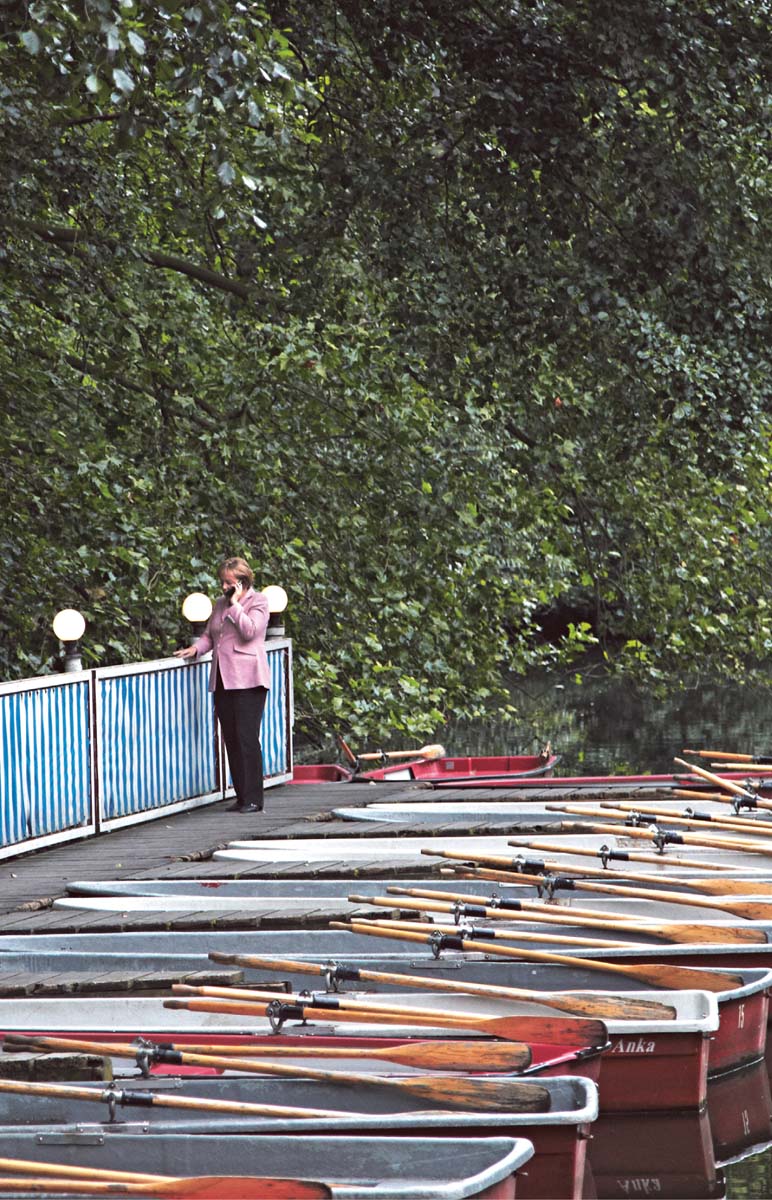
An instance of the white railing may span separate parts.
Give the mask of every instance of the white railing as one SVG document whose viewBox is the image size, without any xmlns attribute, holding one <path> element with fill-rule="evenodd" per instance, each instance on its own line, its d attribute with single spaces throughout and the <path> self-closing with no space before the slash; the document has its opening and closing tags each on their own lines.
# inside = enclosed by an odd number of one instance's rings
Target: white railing
<svg viewBox="0 0 772 1200">
<path fill-rule="evenodd" d="M 174 658 L 0 684 L 0 858 L 222 799 L 231 791 L 230 778 L 208 688 L 208 657 L 190 664 Z M 292 776 L 292 648 L 290 640 L 270 639 L 267 646 L 272 682 L 261 729 L 266 787 L 287 781 Z"/>
</svg>

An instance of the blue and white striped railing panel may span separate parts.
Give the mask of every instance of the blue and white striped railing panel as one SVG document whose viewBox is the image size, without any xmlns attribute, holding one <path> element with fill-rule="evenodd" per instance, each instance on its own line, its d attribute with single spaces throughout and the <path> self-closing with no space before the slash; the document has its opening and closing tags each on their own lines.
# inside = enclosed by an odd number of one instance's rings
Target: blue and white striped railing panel
<svg viewBox="0 0 772 1200">
<path fill-rule="evenodd" d="M 90 824 L 93 818 L 89 734 L 89 676 L 79 674 L 76 679 L 36 686 L 3 685 L 0 690 L 0 847 Z"/>
<path fill-rule="evenodd" d="M 284 642 L 278 647 L 266 647 L 271 676 L 271 684 L 266 701 L 261 728 L 261 744 L 263 755 L 263 775 L 266 782 L 286 776 L 291 772 L 289 683 L 290 675 L 290 651 L 288 643 Z M 228 790 L 233 787 L 227 756 L 223 745 L 224 773 Z"/>
<path fill-rule="evenodd" d="M 208 691 L 209 663 L 203 662 L 185 666 L 179 664 L 148 670 L 146 666 L 135 673 L 97 670 L 97 767 L 100 784 L 100 812 L 103 820 L 124 817 L 212 793 L 217 787 L 212 697 Z"/>
<path fill-rule="evenodd" d="M 271 672 L 271 684 L 261 727 L 261 741 L 263 752 L 263 772 L 265 778 L 284 774 L 288 771 L 287 704 L 287 674 L 288 652 L 285 648 L 268 649 L 268 659 Z"/>
</svg>

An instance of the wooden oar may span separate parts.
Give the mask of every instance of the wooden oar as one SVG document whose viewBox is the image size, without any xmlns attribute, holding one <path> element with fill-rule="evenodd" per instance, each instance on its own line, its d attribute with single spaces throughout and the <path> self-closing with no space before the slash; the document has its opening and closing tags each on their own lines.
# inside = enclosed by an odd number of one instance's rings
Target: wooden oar
<svg viewBox="0 0 772 1200">
<path fill-rule="evenodd" d="M 313 1079 L 332 1084 L 344 1084 L 348 1086 L 389 1088 L 423 1101 L 427 1101 L 451 1108 L 473 1108 L 479 1111 L 503 1111 L 532 1112 L 549 1110 L 550 1096 L 546 1088 L 510 1078 L 502 1079 L 490 1078 L 427 1076 L 395 1077 L 339 1071 L 322 1070 L 308 1066 L 294 1066 L 286 1063 L 264 1062 L 261 1066 L 263 1074 L 292 1078 Z M 253 1015 L 257 1006 L 246 1001 L 229 1002 L 224 1000 L 192 998 L 188 1000 L 165 1000 L 165 1007 L 188 1010 Z"/>
<path fill-rule="evenodd" d="M 606 1030 L 603 1021 L 578 1017 L 559 1019 L 548 1017 L 518 1016 L 514 1014 L 508 1018 L 513 1022 L 517 1021 L 523 1043 L 520 1047 L 522 1060 L 517 1069 L 526 1068 L 530 1063 L 529 1041 L 558 1042 L 564 1046 L 581 1047 L 606 1044 Z M 190 995 L 194 994 L 225 999 L 262 1000 L 267 995 L 264 991 L 238 988 L 196 987 L 180 984 L 174 986 L 175 991 Z M 416 1010 L 413 1006 L 396 1007 L 392 1009 L 389 1001 L 390 1009 L 409 1019 Z M 368 1002 L 357 1003 L 355 1011 L 364 1013 L 381 1011 L 381 1006 L 375 1004 L 368 1010 L 363 1006 Z M 473 1014 L 472 1019 L 475 1025 L 479 1019 L 479 1014 Z M 442 1018 L 448 1014 L 442 1010 L 439 1014 Z M 324 1004 L 324 996 L 320 996 L 320 1002 Z M 417 1009 L 422 1013 L 431 1010 Z M 502 998 L 498 991 L 498 998 Z"/>
<path fill-rule="evenodd" d="M 383 1004 L 374 1000 L 355 998 L 342 994 L 336 997 L 342 1008 L 360 1014 L 363 1020 L 384 1013 L 397 1015 L 404 1021 L 412 1021 L 416 1013 L 425 1019 L 430 1017 L 437 1026 L 450 1018 L 463 1029 L 462 1020 L 471 1031 L 477 1029 L 481 1018 L 478 1012 L 459 1012 L 440 1009 L 426 1009 L 410 1005 L 400 1005 L 391 998 L 381 997 Z M 563 1045 L 585 1046 L 605 1041 L 605 1028 L 601 1021 L 577 1017 L 570 1021 L 555 1022 L 554 1029 L 559 1023 Z M 229 1000 L 244 1000 L 251 1003 L 259 1002 L 274 994 L 255 989 L 240 988 L 196 987 L 176 983 L 173 987 L 177 993 Z M 537 1039 L 547 1041 L 551 1039 L 541 1036 L 550 1019 L 512 1014 L 506 1017 L 510 1040 L 516 1027 L 524 1042 Z M 305 997 L 298 994 L 286 994 L 289 1002 L 304 1000 L 312 1005 L 316 1000 L 323 1007 L 327 1001 L 327 995 Z M 522 1047 L 524 1054 L 529 1049 L 526 1045 Z"/>
<path fill-rule="evenodd" d="M 744 764 L 749 763 L 757 763 L 761 764 L 772 763 L 772 756 L 740 754 L 732 752 L 727 752 L 711 750 L 696 750 L 684 749 L 683 752 L 705 758 L 711 758 L 739 762 Z M 692 764 L 687 764 L 690 768 Z"/>
<path fill-rule="evenodd" d="M 647 815 L 665 818 L 673 823 L 696 828 L 711 825 L 721 831 L 745 833 L 750 832 L 764 836 L 772 835 L 772 822 L 764 822 L 748 815 L 730 815 L 723 812 L 708 813 L 695 810 L 684 810 L 681 814 L 663 807 L 638 803 L 634 801 L 601 801 L 599 805 L 601 810 L 612 810 L 626 814 L 638 812 Z M 715 797 L 711 801 L 730 805 L 733 803 L 729 796 Z M 698 795 L 690 799 L 700 799 Z"/>
<path fill-rule="evenodd" d="M 430 760 L 446 757 L 446 749 L 440 744 L 430 744 L 415 750 L 399 751 L 382 751 L 363 753 L 358 756 L 359 762 L 386 759 L 402 759 L 419 758 Z"/>
<path fill-rule="evenodd" d="M 671 859 L 657 853 L 632 852 L 605 846 L 597 849 L 542 840 L 523 842 L 510 840 L 508 844 L 523 850 L 533 850 L 559 853 L 568 856 L 587 856 L 607 861 L 626 861 L 647 862 L 668 867 L 671 862 L 680 867 L 687 865 L 683 859 Z M 468 866 L 485 866 L 504 869 L 516 876 L 529 872 L 541 873 L 544 869 L 544 859 L 530 859 L 521 854 L 514 857 L 446 850 L 422 849 L 420 853 L 464 863 Z M 713 869 L 716 864 L 696 859 L 692 865 L 701 869 Z M 619 827 L 613 827 L 612 832 L 619 834 Z M 586 833 L 586 826 L 581 826 L 582 831 Z M 722 869 L 726 869 L 726 864 L 721 864 Z"/>
<path fill-rule="evenodd" d="M 533 951 L 520 948 L 510 949 L 494 942 L 468 938 L 457 932 L 446 935 L 444 940 L 448 948 L 474 951 L 527 961 L 554 962 L 573 967 L 594 970 L 605 970 L 639 980 L 651 986 L 668 990 L 697 989 L 715 992 L 724 992 L 744 986 L 743 977 L 731 973 L 662 964 L 622 964 L 543 951 Z M 398 935 L 398 939 L 431 944 L 432 934 L 413 933 L 411 929 L 403 929 L 398 922 L 369 922 L 362 920 L 353 920 L 347 925 L 341 922 L 330 922 L 330 927 L 368 934 L 375 927 L 378 931 L 375 936 L 386 937 Z"/>
<path fill-rule="evenodd" d="M 577 880 L 574 885 L 581 890 L 612 895 L 626 896 L 689 906 L 712 908 L 749 920 L 772 920 L 772 904 L 754 901 L 729 900 L 723 897 L 701 897 L 679 892 L 661 890 L 649 887 L 643 888 L 628 887 L 620 884 L 602 884 L 598 882 Z M 752 941 L 767 941 L 766 935 L 760 930 L 752 930 L 736 927 L 732 932 L 741 935 L 741 941 L 747 933 L 762 936 L 749 938 Z M 729 931 L 721 928 L 721 942 Z"/>
<path fill-rule="evenodd" d="M 208 957 L 214 962 L 251 968 L 326 976 L 333 966 L 335 977 L 347 981 L 371 981 L 428 990 L 495 997 L 535 1003 L 574 1015 L 623 1019 L 669 1019 L 675 1016 L 675 1008 L 650 1000 L 637 1001 L 608 997 L 566 996 L 529 989 L 445 979 L 433 979 L 426 976 L 369 970 L 348 965 L 322 964 L 291 960 L 265 958 L 242 954 L 227 954 L 211 951 Z M 472 1046 L 472 1052 L 476 1053 L 481 1044 L 478 1040 Z"/>
<path fill-rule="evenodd" d="M 576 856 L 597 858 L 604 862 L 636 862 L 649 863 L 662 868 L 677 867 L 679 872 L 688 871 L 710 871 L 730 878 L 737 869 L 736 865 L 722 861 L 699 858 L 685 858 L 674 855 L 665 858 L 657 852 L 635 851 L 606 845 L 595 848 L 537 838 L 533 840 L 509 840 L 508 844 L 521 850 L 535 850 L 541 852 L 553 852 L 572 857 Z M 761 866 L 750 868 L 760 880 L 766 879 L 765 869 Z M 521 859 L 519 855 L 516 859 L 503 859 L 515 870 Z"/>
<path fill-rule="evenodd" d="M 674 831 L 654 825 L 644 829 L 629 825 L 622 827 L 618 825 L 591 822 L 565 823 L 562 832 L 567 833 L 602 833 L 629 838 L 647 840 L 656 845 L 659 838 L 663 839 L 666 844 L 704 847 L 732 851 L 745 851 L 768 856 L 772 855 L 772 845 L 737 836 L 730 838 L 706 837 L 691 833 Z M 660 861 L 668 861 L 663 857 Z"/>
<path fill-rule="evenodd" d="M 261 1052 L 261 1047 L 250 1047 L 244 1055 L 240 1046 L 225 1046 L 219 1051 L 198 1046 L 180 1048 L 165 1044 L 154 1048 L 154 1061 L 182 1065 L 195 1065 L 224 1070 L 236 1070 L 248 1073 L 261 1074 L 265 1064 L 255 1059 Z M 7 1034 L 4 1043 L 4 1049 L 14 1052 L 39 1046 L 49 1050 L 78 1050 L 107 1055 L 118 1055 L 139 1060 L 145 1047 L 122 1043 L 98 1043 L 50 1037 L 31 1038 L 24 1035 Z M 428 1043 L 429 1051 L 422 1051 L 412 1045 L 383 1051 L 373 1056 L 415 1067 L 432 1054 L 433 1047 L 440 1043 Z M 507 1043 L 498 1059 L 507 1059 L 509 1070 L 523 1070 L 531 1064 L 531 1053 L 528 1045 L 513 1041 Z M 461 1048 L 457 1057 L 466 1064 L 451 1069 L 465 1070 L 476 1060 L 472 1051 Z M 201 992 L 190 988 L 190 994 L 231 995 L 228 991 Z M 439 1062 L 442 1058 L 441 1047 L 434 1055 Z M 370 1057 L 363 1051 L 354 1051 L 365 1057 Z M 234 998 L 244 995 L 240 991 Z"/>
<path fill-rule="evenodd" d="M 716 762 L 711 764 L 712 767 L 730 772 L 740 772 L 763 778 L 766 778 L 772 770 L 772 765 L 755 762 L 748 764 L 740 762 Z"/>
<path fill-rule="evenodd" d="M 663 923 L 653 916 L 648 924 L 644 918 L 629 916 L 620 919 L 603 914 L 588 916 L 577 915 L 583 911 L 573 909 L 560 912 L 554 907 L 527 901 L 511 901 L 506 908 L 491 907 L 475 902 L 461 904 L 460 915 L 495 920 L 516 921 L 538 921 L 550 924 L 595 928 L 643 935 L 677 943 L 700 943 L 715 944 L 726 937 L 729 942 L 748 943 L 766 943 L 766 937 L 761 930 L 750 929 L 722 928 L 720 939 L 714 926 L 685 923 Z M 402 899 L 399 906 L 421 912 L 455 913 L 460 910 L 453 901 L 438 900 Z M 367 902 L 376 907 L 395 908 L 387 897 L 369 897 Z M 349 900 L 356 902 L 357 898 L 350 895 Z M 519 912 L 515 905 L 522 906 Z"/>
<path fill-rule="evenodd" d="M 732 805 L 734 802 L 731 797 L 718 789 L 710 791 L 704 791 L 698 790 L 699 785 L 695 783 L 694 787 L 673 788 L 671 795 L 681 798 L 693 801 L 697 800 L 708 801 L 713 803 L 726 804 Z"/>
<path fill-rule="evenodd" d="M 444 1027 L 515 1042 L 521 1042 L 522 1018 L 517 1016 L 459 1018 L 455 1015 L 411 1007 L 406 1014 L 390 1008 L 377 1006 L 368 1008 L 344 1006 L 339 997 L 320 999 L 318 1003 L 306 996 L 291 1001 L 289 994 L 271 993 L 274 1006 L 277 1001 L 291 1010 L 290 1016 L 307 1022 L 313 1020 L 342 1023 L 412 1026 Z M 246 1013 L 253 1017 L 266 1015 L 269 1005 L 262 1003 L 234 1002 L 232 1010 L 222 1001 L 227 1007 L 203 1008 L 199 1011 L 206 1011 Z M 190 1007 L 186 1002 L 171 999 L 164 1001 L 164 1007 L 171 1008 Z M 197 1001 L 193 1000 L 189 1003 L 195 1005 Z"/>
<path fill-rule="evenodd" d="M 0 1092 L 6 1092 L 102 1103 L 110 1102 L 122 1106 L 165 1107 L 243 1116 L 262 1116 L 288 1118 L 338 1118 L 344 1110 L 319 1109 L 260 1104 L 167 1094 L 136 1090 L 127 1091 L 113 1088 L 93 1089 L 71 1085 L 32 1082 L 21 1080 L 0 1079 Z"/>
<path fill-rule="evenodd" d="M 18 1173 L 18 1177 L 0 1181 L 0 1191 L 27 1190 L 51 1190 L 88 1194 L 133 1194 L 166 1197 L 188 1197 L 194 1200 L 279 1200 L 323 1200 L 332 1196 L 331 1189 L 323 1183 L 289 1178 L 266 1178 L 254 1176 L 164 1176 L 112 1170 L 105 1167 L 90 1168 L 58 1163 L 47 1163 L 2 1157 L 0 1161 L 0 1170 Z M 25 1186 L 33 1183 L 32 1189 Z"/>
<path fill-rule="evenodd" d="M 757 805 L 757 797 L 755 793 L 731 780 L 726 779 L 695 764 L 688 763 L 683 760 L 676 758 L 674 761 L 688 768 L 690 772 L 713 783 L 722 790 L 731 792 L 747 801 L 751 807 Z"/>
<path fill-rule="evenodd" d="M 693 816 L 702 821 L 730 823 L 739 827 L 747 827 L 757 819 L 746 814 L 741 810 L 730 814 L 720 811 L 711 813 L 695 812 L 691 814 L 684 812 L 684 816 Z M 673 795 L 693 801 L 704 800 L 715 804 L 735 806 L 735 802 L 731 795 L 721 791 L 707 792 L 680 788 L 673 790 Z M 642 803 L 632 800 L 615 800 L 613 801 L 601 801 L 601 807 L 617 807 L 621 809 L 637 809 L 644 812 L 656 812 L 668 816 L 673 815 L 673 810 L 646 805 L 646 800 Z M 767 813 L 772 808 L 772 801 L 760 800 L 753 792 L 744 793 L 746 801 L 745 808 Z M 768 832 L 764 820 L 759 819 L 756 825 L 761 832 Z M 766 825 L 772 825 L 768 820 Z"/>
<path fill-rule="evenodd" d="M 656 817 L 663 817 L 669 824 L 688 829 L 704 829 L 711 826 L 721 833 L 742 835 L 749 831 L 748 818 L 738 818 L 734 819 L 708 814 L 698 817 L 679 814 L 668 810 L 649 808 L 644 805 L 631 803 L 630 808 L 621 807 L 623 801 L 602 802 L 596 807 L 586 804 L 557 804 L 545 806 L 551 811 L 590 817 L 628 821 L 632 812 L 640 812 L 643 816 L 650 815 L 653 822 Z M 753 834 L 762 838 L 772 837 L 772 823 L 768 828 L 757 825 L 750 829 Z"/>
<path fill-rule="evenodd" d="M 645 896 L 645 887 L 656 886 L 663 881 L 654 873 L 615 870 L 611 868 L 575 866 L 555 860 L 544 860 L 543 865 L 544 876 L 531 876 L 522 872 L 495 870 L 474 865 L 466 869 L 454 868 L 458 877 L 504 882 L 513 886 L 533 886 L 529 881 L 536 879 L 544 886 L 555 875 L 556 891 L 561 888 L 564 877 L 585 877 L 623 882 L 627 880 L 640 881 L 644 886 L 640 893 Z M 699 894 L 725 896 L 758 894 L 769 896 L 772 903 L 772 882 L 755 882 L 751 880 L 710 879 L 706 877 L 698 881 L 678 876 L 677 880 L 678 886 L 692 890 Z"/>
<path fill-rule="evenodd" d="M 238 1057 L 250 1058 L 268 1056 L 375 1059 L 399 1065 L 430 1070 L 465 1071 L 469 1070 L 514 1072 L 528 1068 L 531 1058 L 530 1047 L 514 1042 L 453 1039 L 449 1041 L 434 1040 L 426 1041 L 410 1040 L 398 1045 L 378 1048 L 334 1047 L 326 1044 L 315 1047 L 304 1043 L 307 1039 L 297 1038 L 298 1045 L 270 1042 L 252 1045 L 243 1043 L 195 1043 L 196 1054 L 216 1057 L 220 1056 L 229 1060 Z M 122 1057 L 135 1057 L 139 1048 L 135 1046 L 110 1043 L 110 1054 Z M 163 1049 L 185 1053 L 187 1046 L 164 1042 Z M 7 1038 L 3 1048 L 13 1051 L 14 1047 Z M 663 1004 L 654 1007 L 665 1009 Z"/>
<path fill-rule="evenodd" d="M 358 764 L 358 760 L 357 757 L 340 734 L 336 734 L 336 739 L 339 747 L 348 761 L 350 765 L 356 768 Z"/>
<path fill-rule="evenodd" d="M 673 856 L 666 858 L 654 852 L 634 851 L 606 846 L 596 849 L 577 845 L 567 846 L 564 843 L 539 839 L 531 841 L 509 841 L 510 845 L 525 849 L 558 853 L 562 855 L 598 858 L 602 861 L 648 863 L 661 867 L 677 866 L 679 871 L 686 870 L 712 871 L 727 875 L 726 879 L 708 880 L 703 876 L 699 880 L 699 886 L 704 888 L 708 881 L 711 885 L 718 883 L 745 883 L 745 880 L 730 880 L 729 873 L 738 869 L 731 864 L 714 860 L 696 859 L 687 860 Z M 763 867 L 751 868 L 763 885 L 767 883 Z M 513 871 L 521 859 L 502 859 Z M 457 855 L 469 862 L 471 855 Z M 689 886 L 698 886 L 696 882 Z M 529 865 L 526 859 L 525 866 Z"/>
<path fill-rule="evenodd" d="M 551 934 L 542 930 L 519 930 L 513 936 L 519 941 L 543 943 L 557 943 L 563 946 L 568 945 L 580 947 L 624 949 L 629 943 L 623 939 L 606 939 L 598 937 L 567 934 Z M 390 903 L 384 904 L 382 897 L 380 904 L 376 904 L 373 897 L 368 897 L 368 904 L 373 907 L 385 907 L 392 908 L 399 907 L 405 909 L 416 908 L 408 901 L 396 906 Z M 626 924 L 635 918 L 623 918 Z M 484 915 L 468 913 L 464 915 Z"/>
<path fill-rule="evenodd" d="M 659 890 L 651 886 L 631 887 L 612 881 L 608 884 L 572 877 L 568 873 L 564 879 L 564 886 L 571 890 L 589 891 L 594 893 L 632 897 L 636 899 L 670 903 L 723 911 L 752 920 L 772 919 L 772 903 L 767 904 L 753 901 L 746 902 L 697 896 L 676 891 Z M 402 889 L 395 885 L 389 885 L 386 892 L 437 898 L 445 897 L 449 900 L 473 904 L 486 904 L 486 897 L 418 889 Z M 496 897 L 497 909 L 507 912 L 513 907 L 521 906 L 526 911 L 540 912 L 544 908 L 548 913 L 555 911 L 554 905 Z M 759 930 L 749 930 L 741 927 L 736 931 L 741 935 L 740 940 L 761 941 L 766 942 L 766 936 Z M 626 914 L 624 920 L 631 922 L 658 920 L 656 916 L 640 918 L 635 914 Z M 575 912 L 580 914 L 593 913 L 598 914 L 598 910 L 571 908 L 562 910 L 568 915 Z M 746 933 L 762 935 L 758 937 L 744 938 Z M 696 926 L 696 928 L 712 930 L 711 926 Z M 680 921 L 674 928 L 681 928 Z"/>
<path fill-rule="evenodd" d="M 519 1111 L 544 1111 L 543 1104 L 549 1105 L 549 1095 L 544 1088 L 533 1093 L 532 1085 L 513 1080 L 467 1080 L 454 1076 L 450 1081 L 438 1076 L 419 1076 L 404 1078 L 325 1070 L 270 1061 L 251 1061 L 250 1070 L 259 1070 L 260 1074 L 291 1078 L 309 1078 L 331 1083 L 342 1083 L 360 1086 L 389 1087 L 422 1099 L 455 1107 L 467 1107 L 471 1104 L 486 1110 L 498 1110 L 521 1104 Z M 277 1106 L 238 1105 L 233 1109 L 223 1109 L 224 1101 L 204 1101 L 203 1104 L 214 1103 L 224 1111 L 253 1111 L 258 1116 L 261 1108 L 271 1110 L 265 1115 L 315 1115 L 312 1110 L 292 1110 Z M 169 1052 L 158 1046 L 155 1057 L 163 1061 L 175 1061 L 214 1065 L 215 1061 L 212 1057 L 175 1051 Z M 68 1042 L 74 1047 L 78 1040 L 42 1037 L 30 1039 L 30 1044 L 50 1049 L 64 1048 L 61 1043 Z M 165 1007 L 186 1008 L 200 1001 L 165 1001 Z M 107 1047 L 95 1049 L 91 1042 L 92 1053 L 103 1053 Z M 224 1011 L 216 1007 L 205 1011 Z M 79 1089 L 93 1095 L 90 1089 Z M 225 1011 L 235 1010 L 232 1004 Z M 226 1057 L 225 1066 L 231 1065 Z M 0 1080 L 0 1092 L 4 1082 Z M 126 1093 L 133 1097 L 136 1092 Z M 133 1103 L 129 1100 L 120 1103 Z"/>
<path fill-rule="evenodd" d="M 563 884 L 572 890 L 589 891 L 595 893 L 632 897 L 636 899 L 657 901 L 696 907 L 705 907 L 743 917 L 748 920 L 772 920 L 772 903 L 767 904 L 753 901 L 731 901 L 722 897 L 717 899 L 673 891 L 660 890 L 649 886 L 631 887 L 614 883 L 603 884 L 595 880 L 574 879 L 567 877 Z M 484 898 L 452 893 L 431 893 L 436 896 L 444 895 L 461 902 L 483 903 Z M 741 935 L 740 940 L 746 940 L 744 936 L 747 932 L 761 937 L 753 936 L 748 940 L 766 942 L 768 938 L 759 930 L 748 930 L 741 927 L 736 931 Z M 526 904 L 530 902 L 501 899 L 501 909 L 507 912 L 510 905 Z M 721 939 L 728 932 L 721 929 Z M 386 891 L 400 890 L 390 886 Z M 625 919 L 635 920 L 634 916 Z M 573 907 L 567 911 L 574 912 Z"/>
<path fill-rule="evenodd" d="M 572 937 L 571 935 L 538 933 L 533 934 L 520 928 L 495 926 L 477 928 L 464 924 L 463 929 L 466 935 L 506 941 L 514 941 L 521 944 L 525 941 L 549 945 L 557 944 L 562 950 L 567 946 L 598 951 L 608 949 L 626 950 L 630 948 L 629 940 L 614 941 L 597 937 Z M 428 925 L 424 922 L 409 919 L 397 920 L 389 922 L 395 926 L 410 929 L 427 927 L 433 931 L 437 930 L 458 932 L 461 927 L 455 924 L 445 926 L 440 921 L 433 921 Z M 655 951 L 661 948 L 655 943 L 636 944 L 636 948 Z"/>
</svg>

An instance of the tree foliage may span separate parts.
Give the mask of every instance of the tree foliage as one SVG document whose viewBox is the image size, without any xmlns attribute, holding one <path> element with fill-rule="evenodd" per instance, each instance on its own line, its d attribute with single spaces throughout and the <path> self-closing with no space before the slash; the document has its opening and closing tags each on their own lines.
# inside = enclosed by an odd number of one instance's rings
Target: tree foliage
<svg viewBox="0 0 772 1200">
<path fill-rule="evenodd" d="M 664 680 L 686 668 L 738 674 L 770 653 L 772 618 L 765 591 L 772 555 L 768 526 L 770 350 L 769 144 L 772 12 L 768 0 L 644 0 L 632 7 L 585 0 L 465 3 L 455 0 L 274 0 L 145 6 L 128 0 L 40 1 L 0 9 L 0 375 L 4 388 L 0 661 L 6 677 L 53 668 L 52 611 L 72 603 L 86 614 L 90 662 L 162 656 L 181 639 L 179 604 L 187 590 L 210 589 L 220 555 L 244 552 L 264 581 L 288 588 L 300 723 L 307 731 L 350 730 L 358 737 L 433 731 L 451 713 L 475 714 L 504 702 L 503 673 L 568 662 L 596 638 L 610 666 Z"/>
</svg>

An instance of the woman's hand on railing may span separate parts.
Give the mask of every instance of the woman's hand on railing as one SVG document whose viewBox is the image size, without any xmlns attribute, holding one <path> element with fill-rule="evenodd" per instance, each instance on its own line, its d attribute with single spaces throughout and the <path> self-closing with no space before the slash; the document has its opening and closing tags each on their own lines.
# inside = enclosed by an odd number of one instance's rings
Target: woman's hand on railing
<svg viewBox="0 0 772 1200">
<path fill-rule="evenodd" d="M 174 657 L 177 657 L 183 659 L 187 659 L 194 658 L 197 653 L 197 648 L 195 644 L 187 647 L 181 648 L 173 652 Z"/>
</svg>

